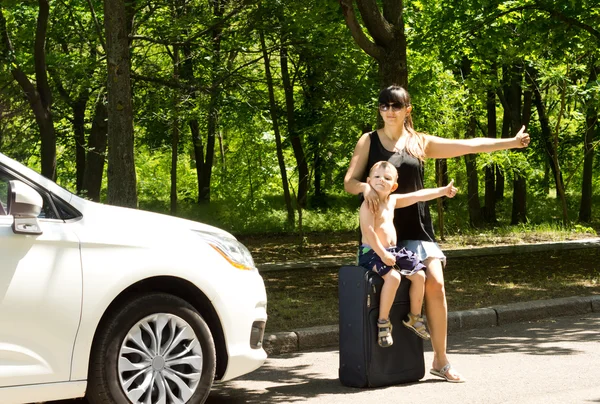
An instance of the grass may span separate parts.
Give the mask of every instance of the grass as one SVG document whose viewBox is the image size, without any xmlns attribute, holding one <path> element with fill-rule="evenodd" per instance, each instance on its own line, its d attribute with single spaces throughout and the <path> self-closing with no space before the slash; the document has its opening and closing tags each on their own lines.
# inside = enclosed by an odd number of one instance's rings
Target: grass
<svg viewBox="0 0 600 404">
<path fill-rule="evenodd" d="M 345 193 L 334 193 L 319 200 L 309 198 L 308 207 L 303 210 L 302 232 L 299 228 L 297 210 L 295 214 L 295 225 L 291 227 L 287 222 L 287 213 L 282 197 L 276 196 L 265 196 L 252 199 L 216 199 L 207 204 L 198 204 L 188 198 L 179 201 L 176 215 L 219 227 L 239 236 L 256 234 L 277 233 L 343 232 L 355 230 L 358 225 L 358 200 L 356 196 Z M 527 201 L 528 223 L 517 227 L 526 232 L 532 229 L 536 233 L 538 227 L 546 226 L 551 229 L 559 229 L 563 227 L 559 201 L 550 195 L 530 195 Z M 448 201 L 444 214 L 444 233 L 449 236 L 470 234 L 474 231 L 470 229 L 467 207 L 467 198 L 465 194 L 460 194 Z M 497 203 L 496 211 L 498 220 L 497 225 L 485 227 L 489 231 L 497 233 L 510 226 L 512 199 L 507 193 L 506 197 Z M 582 226 L 574 222 L 578 217 L 580 196 L 575 194 L 568 196 L 569 221 L 567 229 L 576 230 Z M 139 199 L 140 208 L 161 213 L 169 213 L 169 202 L 155 199 Z M 600 211 L 596 208 L 591 214 L 594 220 L 590 228 L 600 229 Z M 430 210 L 435 229 L 439 233 L 436 207 L 434 202 Z M 594 208 L 600 206 L 600 195 L 596 195 L 591 203 Z"/>
<path fill-rule="evenodd" d="M 456 258 L 449 260 L 445 272 L 445 281 L 449 310 L 454 311 L 487 307 L 500 304 L 573 296 L 585 296 L 600 293 L 600 270 L 597 263 L 600 259 L 600 248 L 577 250 L 553 251 L 507 256 Z M 311 326 L 337 324 L 338 320 L 337 273 L 339 268 L 321 269 L 289 270 L 263 273 L 269 303 L 267 332 L 288 331 Z"/>
<path fill-rule="evenodd" d="M 309 200 L 309 207 L 303 211 L 303 230 L 287 225 L 287 215 L 281 197 L 236 198 L 199 205 L 190 200 L 179 202 L 177 215 L 220 227 L 233 233 L 250 248 L 256 263 L 296 261 L 319 257 L 338 258 L 343 262 L 354 256 L 358 239 L 358 203 L 356 197 L 348 194 L 327 195 L 322 201 Z M 571 251 L 538 253 L 519 256 L 503 256 L 451 259 L 445 270 L 446 286 L 449 309 L 453 311 L 493 306 L 497 304 L 582 295 L 600 294 L 600 273 L 596 266 L 600 253 L 596 250 Z M 554 197 L 546 195 L 528 195 L 528 223 L 514 226 L 509 224 L 513 199 L 508 196 L 497 204 L 498 225 L 475 229 L 469 228 L 466 195 L 461 194 L 447 202 L 448 207 L 444 214 L 445 239 L 440 241 L 441 249 L 508 244 L 533 243 L 544 241 L 560 241 L 596 236 L 600 226 L 597 208 L 592 213 L 595 221 L 587 226 L 572 222 L 563 227 L 559 203 Z M 336 324 L 338 320 L 337 275 L 338 268 L 263 272 L 269 301 L 267 332 L 284 331 L 310 326 Z M 168 202 L 142 200 L 139 205 L 146 209 L 162 212 L 168 212 Z M 580 196 L 569 195 L 569 219 L 576 220 Z M 437 229 L 437 213 L 434 205 L 431 210 L 433 222 Z M 600 196 L 596 195 L 593 203 L 594 207 L 600 206 Z"/>
</svg>

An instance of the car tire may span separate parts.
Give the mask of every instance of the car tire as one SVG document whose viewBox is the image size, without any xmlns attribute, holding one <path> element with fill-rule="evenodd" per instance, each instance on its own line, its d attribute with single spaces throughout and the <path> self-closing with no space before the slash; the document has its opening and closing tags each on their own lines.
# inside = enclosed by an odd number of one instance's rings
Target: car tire
<svg viewBox="0 0 600 404">
<path fill-rule="evenodd" d="M 99 334 L 92 349 L 86 397 L 90 404 L 155 403 L 159 402 L 199 404 L 205 402 L 214 381 L 216 366 L 216 357 L 214 341 L 209 328 L 197 310 L 184 300 L 170 294 L 154 293 L 133 298 L 112 313 L 108 319 L 100 324 Z"/>
</svg>

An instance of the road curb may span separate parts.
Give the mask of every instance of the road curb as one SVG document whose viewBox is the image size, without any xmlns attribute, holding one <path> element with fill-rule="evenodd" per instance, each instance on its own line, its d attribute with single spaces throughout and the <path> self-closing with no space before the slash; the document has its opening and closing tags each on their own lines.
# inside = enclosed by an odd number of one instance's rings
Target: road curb
<svg viewBox="0 0 600 404">
<path fill-rule="evenodd" d="M 598 238 L 591 238 L 558 242 L 547 242 L 532 244 L 526 244 L 504 245 L 489 247 L 469 247 L 457 249 L 448 249 L 443 251 L 447 258 L 458 258 L 488 256 L 512 254 L 518 254 L 548 251 L 557 251 L 592 248 L 600 248 L 600 237 Z M 257 264 L 259 272 L 266 272 L 282 270 L 299 269 L 311 269 L 340 267 L 346 265 L 356 265 L 356 259 L 354 255 L 345 254 L 336 258 L 314 258 L 310 260 L 299 262 L 269 263 Z"/>
<path fill-rule="evenodd" d="M 451 334 L 472 329 L 493 327 L 511 323 L 541 320 L 541 319 L 596 312 L 600 312 L 600 294 L 583 297 L 573 297 L 523 302 L 496 306 L 492 307 L 452 312 L 448 313 L 448 333 Z M 315 327 L 305 328 L 292 332 L 280 332 L 265 336 L 263 347 L 270 356 L 339 345 L 339 329 L 337 325 Z"/>
</svg>

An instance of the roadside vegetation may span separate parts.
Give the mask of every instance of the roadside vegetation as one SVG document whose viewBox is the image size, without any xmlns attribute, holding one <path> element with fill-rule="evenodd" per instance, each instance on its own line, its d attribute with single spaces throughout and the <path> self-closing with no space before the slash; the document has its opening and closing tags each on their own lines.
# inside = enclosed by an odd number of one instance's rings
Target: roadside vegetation
<svg viewBox="0 0 600 404">
<path fill-rule="evenodd" d="M 34 169 L 78 195 L 100 202 L 145 209 L 200 221 L 232 232 L 251 248 L 257 262 L 296 260 L 310 256 L 352 255 L 358 225 L 357 198 L 343 191 L 343 179 L 359 135 L 378 127 L 377 93 L 390 84 L 406 85 L 412 96 L 412 117 L 417 130 L 440 137 L 459 139 L 477 137 L 510 138 L 525 124 L 532 140 L 528 148 L 425 162 L 425 187 L 447 184 L 453 178 L 460 192 L 455 199 L 431 203 L 432 219 L 443 248 L 557 240 L 595 236 L 600 228 L 600 165 L 597 158 L 600 141 L 600 32 L 600 4 L 596 1 L 500 1 L 483 4 L 453 0 L 402 2 L 353 0 L 207 1 L 196 0 L 131 3 L 120 0 L 0 2 L 0 151 Z M 555 262 L 541 254 L 540 272 L 515 271 L 508 274 L 482 260 L 463 267 L 493 269 L 504 278 L 452 278 L 452 272 L 465 274 L 449 264 L 447 282 L 452 309 L 488 303 L 486 299 L 542 298 L 556 287 L 565 293 L 594 292 L 597 276 Z M 289 316 L 297 325 L 332 321 L 304 307 L 305 302 L 335 318 L 335 272 L 265 275 L 270 297 L 271 327 L 286 327 Z M 561 276 L 580 276 L 577 286 Z M 467 304 L 455 300 L 461 296 L 473 296 Z M 117 31 L 118 43 L 106 40 Z M 532 273 L 540 274 L 538 279 L 523 278 Z M 549 269 L 557 276 L 542 278 Z M 478 292 L 460 292 L 468 286 Z"/>
<path fill-rule="evenodd" d="M 600 249 L 593 249 L 541 252 L 529 254 L 449 259 L 445 272 L 445 280 L 449 311 L 472 309 L 504 304 L 554 298 L 600 294 L 600 270 L 597 264 L 600 259 Z M 262 273 L 266 284 L 269 303 L 267 332 L 290 331 L 300 328 L 321 325 L 334 325 L 338 323 L 338 267 L 334 268 L 275 271 Z"/>
</svg>

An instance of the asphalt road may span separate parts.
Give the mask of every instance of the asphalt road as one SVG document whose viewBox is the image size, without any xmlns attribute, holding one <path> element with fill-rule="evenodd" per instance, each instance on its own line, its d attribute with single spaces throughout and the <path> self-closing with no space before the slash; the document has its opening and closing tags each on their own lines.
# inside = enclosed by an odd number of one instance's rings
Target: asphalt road
<svg viewBox="0 0 600 404">
<path fill-rule="evenodd" d="M 462 332 L 448 337 L 452 363 L 469 379 L 465 384 L 451 384 L 429 375 L 428 370 L 432 357 L 430 345 L 426 345 L 426 358 L 427 374 L 423 380 L 416 383 L 376 389 L 356 389 L 342 386 L 337 378 L 338 366 L 338 350 L 334 349 L 284 355 L 270 358 L 262 368 L 247 376 L 215 387 L 207 402 L 213 404 L 270 403 L 415 403 L 473 404 L 516 403 L 570 404 L 575 403 L 600 403 L 600 312 L 591 314 Z"/>
<path fill-rule="evenodd" d="M 326 349 L 310 352 L 290 354 L 269 358 L 262 368 L 242 378 L 216 385 L 207 400 L 207 404 L 278 403 L 300 403 L 325 404 L 348 403 L 362 404 L 397 403 L 492 404 L 499 403 L 522 404 L 536 403 L 551 404 L 600 403 L 600 312 L 582 315 L 461 332 L 449 337 L 449 350 L 453 363 L 469 380 L 463 384 L 450 384 L 427 374 L 421 382 L 376 389 L 356 389 L 342 386 L 337 378 L 338 366 L 338 349 Z M 427 369 L 432 357 L 430 346 L 427 342 L 425 357 Z M 60 403 L 81 404 L 83 400 L 73 400 Z"/>
</svg>

